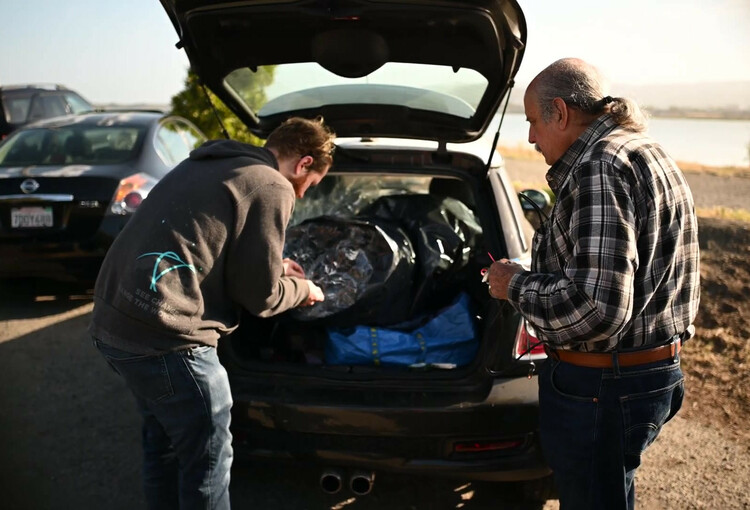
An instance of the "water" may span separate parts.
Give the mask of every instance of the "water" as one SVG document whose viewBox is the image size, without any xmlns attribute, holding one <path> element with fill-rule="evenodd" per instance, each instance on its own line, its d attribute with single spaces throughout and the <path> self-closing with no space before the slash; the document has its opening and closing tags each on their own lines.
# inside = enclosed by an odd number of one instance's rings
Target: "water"
<svg viewBox="0 0 750 510">
<path fill-rule="evenodd" d="M 750 163 L 748 152 L 750 141 L 750 120 L 727 120 L 668 118 L 651 118 L 649 122 L 649 135 L 661 144 L 675 160 L 697 163 L 710 166 L 725 166 L 748 167 Z M 500 145 L 514 147 L 520 144 L 527 145 L 528 127 L 523 113 L 507 113 L 501 130 Z M 497 116 L 488 132 L 494 135 L 498 121 Z"/>
</svg>

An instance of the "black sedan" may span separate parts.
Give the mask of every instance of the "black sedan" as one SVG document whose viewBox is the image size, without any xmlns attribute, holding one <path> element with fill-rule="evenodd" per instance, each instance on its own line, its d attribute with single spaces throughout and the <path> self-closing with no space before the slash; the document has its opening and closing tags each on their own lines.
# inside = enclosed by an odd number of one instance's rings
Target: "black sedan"
<svg viewBox="0 0 750 510">
<path fill-rule="evenodd" d="M 156 183 L 207 138 L 197 128 L 185 119 L 158 112 L 122 111 L 72 115 L 38 122 L 12 133 L 0 146 L 0 278 L 39 277 L 66 280 L 93 281 L 102 259 L 113 240 Z"/>
</svg>

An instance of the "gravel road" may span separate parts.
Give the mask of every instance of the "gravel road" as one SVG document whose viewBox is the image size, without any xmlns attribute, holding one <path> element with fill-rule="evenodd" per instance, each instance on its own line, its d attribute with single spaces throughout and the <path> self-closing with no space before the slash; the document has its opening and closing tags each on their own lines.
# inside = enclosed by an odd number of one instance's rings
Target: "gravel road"
<svg viewBox="0 0 750 510">
<path fill-rule="evenodd" d="M 66 296 L 67 291 L 60 292 L 60 299 L 34 302 L 11 287 L 2 290 L 0 320 L 0 397 L 4 410 L 0 417 L 0 490 L 3 495 L 3 509 L 88 509 L 131 510 L 143 507 L 139 481 L 139 455 L 138 418 L 129 394 L 115 374 L 111 373 L 90 344 L 85 332 L 92 304 L 85 296 Z M 637 480 L 639 509 L 750 509 L 750 444 L 724 438 L 721 429 L 704 426 L 677 416 L 665 429 L 646 455 Z M 512 502 L 512 493 L 492 485 L 377 474 L 374 492 L 360 499 L 343 492 L 333 496 L 322 494 L 317 485 L 318 470 L 296 466 L 237 466 L 233 473 L 232 494 L 234 508 L 272 508 L 278 510 L 331 509 L 414 509 L 436 510 L 462 508 L 467 510 L 540 508 Z M 556 500 L 545 504 L 544 510 L 558 509 Z M 688 389 L 687 407 L 693 400 Z"/>
<path fill-rule="evenodd" d="M 55 285 L 38 292 L 46 298 L 39 302 L 20 286 L 4 285 L 0 292 L 0 400 L 4 409 L 0 416 L 0 508 L 11 510 L 70 510 L 132 510 L 144 507 L 140 481 L 139 420 L 130 394 L 122 382 L 106 365 L 92 346 L 86 332 L 92 306 L 89 297 L 67 287 Z M 319 489 L 320 468 L 301 466 L 236 464 L 233 469 L 231 491 L 233 508 L 286 510 L 341 509 L 415 509 L 445 510 L 463 507 L 470 510 L 496 509 L 499 500 L 507 510 L 541 510 L 541 506 L 520 503 L 508 488 L 488 484 L 440 480 L 377 473 L 374 492 L 358 499 L 347 491 L 328 496 Z"/>
</svg>

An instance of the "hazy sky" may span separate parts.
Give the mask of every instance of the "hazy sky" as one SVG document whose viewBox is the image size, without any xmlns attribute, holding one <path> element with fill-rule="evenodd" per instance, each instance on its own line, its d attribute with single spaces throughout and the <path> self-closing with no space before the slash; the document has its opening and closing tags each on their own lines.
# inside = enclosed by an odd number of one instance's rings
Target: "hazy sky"
<svg viewBox="0 0 750 510">
<path fill-rule="evenodd" d="M 750 80 L 750 0 L 634 0 L 611 2 L 604 0 L 520 0 L 528 24 L 528 45 L 517 81 L 525 84 L 544 67 L 559 57 L 579 56 L 598 66 L 616 83 L 637 84 Z M 158 0 L 0 0 L 3 48 L 0 54 L 0 84 L 33 83 L 60 83 L 75 89 L 94 103 L 169 103 L 171 97 L 182 89 L 188 64 L 185 53 L 173 47 L 178 37 Z"/>
</svg>

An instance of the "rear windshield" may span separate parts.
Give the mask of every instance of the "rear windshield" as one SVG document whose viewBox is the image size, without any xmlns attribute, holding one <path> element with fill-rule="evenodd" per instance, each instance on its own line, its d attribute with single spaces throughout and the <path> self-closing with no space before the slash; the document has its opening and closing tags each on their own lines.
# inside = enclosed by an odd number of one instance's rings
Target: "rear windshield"
<svg viewBox="0 0 750 510">
<path fill-rule="evenodd" d="M 74 114 L 93 111 L 94 107 L 80 96 L 72 91 L 16 90 L 2 91 L 2 101 L 5 118 L 9 124 L 20 125 L 37 120 L 70 114 Z"/>
<path fill-rule="evenodd" d="M 267 101 L 259 113 L 262 117 L 299 109 L 318 108 L 328 105 L 342 104 L 397 105 L 447 114 L 471 119 L 489 83 L 480 73 L 471 69 L 434 65 L 396 63 L 390 62 L 364 78 L 348 78 L 336 75 L 314 63 L 299 63 L 270 66 L 259 66 L 255 72 L 247 68 L 236 69 L 225 78 L 226 85 L 252 109 L 258 94 L 252 84 L 264 83 L 263 95 Z"/>
<path fill-rule="evenodd" d="M 47 128 L 31 129 L 19 132 L 7 139 L 0 149 L 0 166 L 58 165 L 79 164 L 93 165 L 122 163 L 135 157 L 146 128 L 134 126 L 120 126 L 116 127 L 98 126 L 83 127 L 79 126 L 67 126 L 51 129 Z"/>
</svg>

